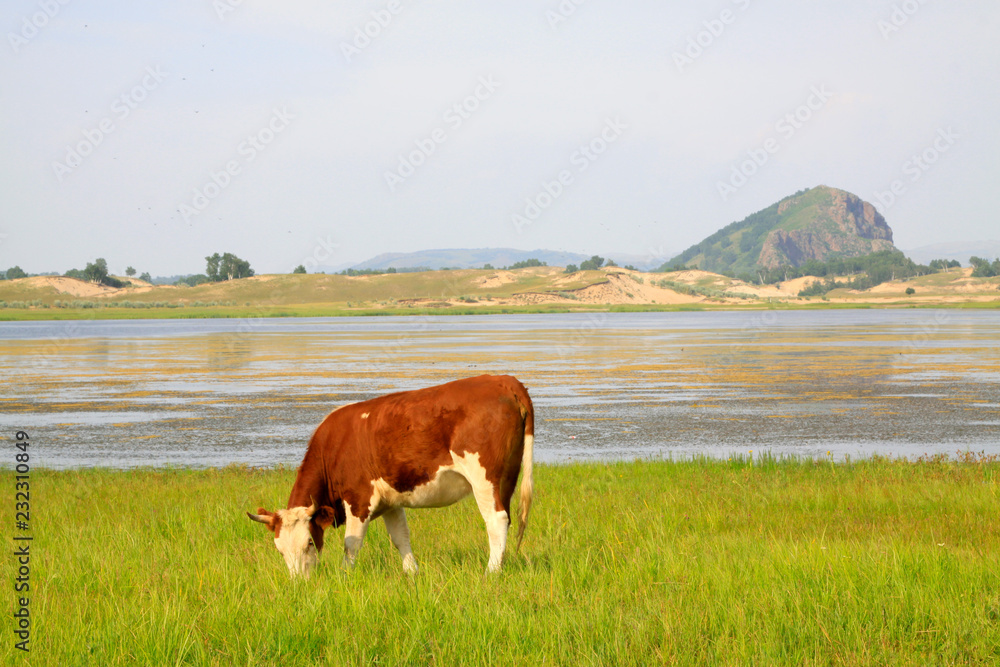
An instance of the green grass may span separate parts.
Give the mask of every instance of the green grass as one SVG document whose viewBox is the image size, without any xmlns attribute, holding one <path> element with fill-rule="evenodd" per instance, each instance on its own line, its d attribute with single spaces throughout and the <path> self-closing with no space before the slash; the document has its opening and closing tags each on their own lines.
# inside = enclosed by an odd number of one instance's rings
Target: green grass
<svg viewBox="0 0 1000 667">
<path fill-rule="evenodd" d="M 246 518 L 243 511 L 283 506 L 295 474 L 292 470 L 33 471 L 32 476 L 32 665 L 234 664 L 568 664 L 980 664 L 1000 662 L 1000 464 L 973 460 L 908 462 L 879 459 L 847 464 L 765 458 L 735 460 L 536 466 L 536 498 L 522 553 L 509 558 L 500 576 L 483 576 L 488 552 L 485 529 L 471 500 L 446 509 L 409 511 L 409 523 L 421 573 L 413 579 L 405 576 L 381 522 L 373 524 L 354 572 L 339 567 L 343 530 L 328 532 L 327 549 L 312 579 L 293 583 L 266 530 Z M 7 628 L 0 654 L 5 665 L 22 663 Z M 11 581 L 11 557 L 5 557 L 5 581 Z"/>
</svg>

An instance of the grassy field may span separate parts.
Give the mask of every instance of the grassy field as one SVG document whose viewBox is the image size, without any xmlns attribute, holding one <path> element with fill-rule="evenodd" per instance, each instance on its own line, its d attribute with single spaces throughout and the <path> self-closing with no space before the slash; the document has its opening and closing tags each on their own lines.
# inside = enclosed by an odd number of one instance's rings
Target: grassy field
<svg viewBox="0 0 1000 667">
<path fill-rule="evenodd" d="M 724 461 L 646 462 L 535 467 L 536 500 L 521 555 L 509 557 L 502 575 L 485 577 L 486 532 L 471 500 L 442 510 L 410 511 L 409 522 L 421 574 L 405 577 L 381 521 L 373 525 L 354 572 L 340 568 L 342 529 L 330 535 L 318 570 L 309 581 L 292 582 L 266 530 L 246 518 L 243 511 L 284 506 L 294 470 L 38 471 L 32 472 L 32 665 L 239 664 L 257 665 L 372 664 L 844 664 L 987 664 L 1000 659 L 1000 464 L 978 460 L 905 462 L 880 459 L 844 464 L 759 458 Z M 4 664 L 24 664 L 22 654 L 14 650 L 9 615 L 0 652 Z M 12 558 L 3 558 L 5 581 L 11 581 Z"/>
</svg>

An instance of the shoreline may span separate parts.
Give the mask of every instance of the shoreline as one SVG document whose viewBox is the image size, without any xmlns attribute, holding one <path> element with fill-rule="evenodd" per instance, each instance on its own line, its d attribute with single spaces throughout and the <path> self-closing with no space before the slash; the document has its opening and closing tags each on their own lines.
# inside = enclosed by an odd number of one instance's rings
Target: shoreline
<svg viewBox="0 0 1000 667">
<path fill-rule="evenodd" d="M 581 304 L 571 307 L 554 304 L 548 307 L 533 306 L 475 307 L 345 309 L 309 306 L 241 307 L 216 307 L 210 308 L 188 307 L 124 308 L 109 307 L 78 309 L 35 308 L 6 308 L 0 311 L 0 322 L 37 321 L 131 320 L 154 319 L 230 319 L 344 317 L 407 317 L 491 315 L 562 314 L 576 313 L 711 312 L 804 311 L 821 310 L 894 310 L 907 309 L 930 310 L 938 309 L 959 310 L 1000 310 L 1000 300 L 987 302 L 968 301 L 956 302 L 909 302 L 799 303 L 707 304 L 703 303 L 660 305 Z"/>
</svg>

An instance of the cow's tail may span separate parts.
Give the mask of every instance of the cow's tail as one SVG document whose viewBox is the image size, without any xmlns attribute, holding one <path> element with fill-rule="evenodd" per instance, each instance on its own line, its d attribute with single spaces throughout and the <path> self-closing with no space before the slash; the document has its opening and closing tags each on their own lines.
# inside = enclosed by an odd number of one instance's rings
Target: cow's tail
<svg viewBox="0 0 1000 667">
<path fill-rule="evenodd" d="M 531 400 L 526 395 L 527 403 L 523 406 L 524 416 L 524 440 L 522 460 L 522 476 L 520 494 L 520 508 L 519 525 L 515 552 L 519 552 L 532 502 L 533 496 L 533 442 L 534 420 L 533 406 Z"/>
</svg>

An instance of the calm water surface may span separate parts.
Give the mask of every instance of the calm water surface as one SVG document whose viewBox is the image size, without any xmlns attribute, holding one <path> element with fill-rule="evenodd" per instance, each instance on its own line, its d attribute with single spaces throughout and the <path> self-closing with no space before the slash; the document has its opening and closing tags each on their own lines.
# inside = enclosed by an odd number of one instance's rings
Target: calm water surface
<svg viewBox="0 0 1000 667">
<path fill-rule="evenodd" d="M 855 310 L 851 311 L 700 312 L 513 316 L 104 321 L 0 323 L 0 431 L 27 430 L 33 438 L 33 464 L 56 468 L 90 466 L 194 466 L 298 464 L 315 425 L 336 405 L 482 373 L 511 373 L 527 385 L 536 405 L 536 461 L 555 461 L 772 452 L 816 457 L 913 456 L 969 450 L 1000 454 L 1000 312 Z"/>
</svg>

